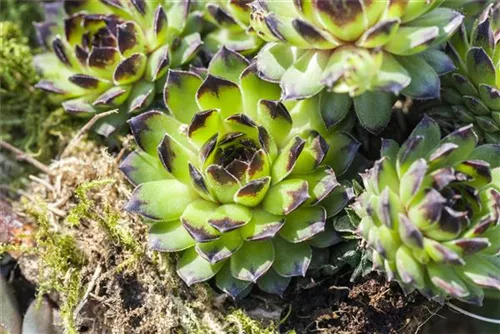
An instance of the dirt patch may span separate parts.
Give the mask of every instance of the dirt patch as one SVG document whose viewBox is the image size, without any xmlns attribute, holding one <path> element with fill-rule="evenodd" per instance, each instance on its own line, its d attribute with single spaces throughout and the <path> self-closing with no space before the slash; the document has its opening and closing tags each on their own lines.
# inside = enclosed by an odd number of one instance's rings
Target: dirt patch
<svg viewBox="0 0 500 334">
<path fill-rule="evenodd" d="M 289 293 L 292 311 L 288 320 L 283 326 L 283 330 L 294 329 L 299 333 L 378 333 L 382 334 L 401 333 L 414 333 L 417 327 L 431 315 L 430 311 L 438 306 L 416 293 L 405 296 L 397 284 L 386 282 L 384 277 L 374 273 L 354 284 L 348 281 L 349 275 L 342 276 L 336 279 L 330 279 L 319 285 L 310 287 L 297 287 L 294 293 Z"/>
</svg>

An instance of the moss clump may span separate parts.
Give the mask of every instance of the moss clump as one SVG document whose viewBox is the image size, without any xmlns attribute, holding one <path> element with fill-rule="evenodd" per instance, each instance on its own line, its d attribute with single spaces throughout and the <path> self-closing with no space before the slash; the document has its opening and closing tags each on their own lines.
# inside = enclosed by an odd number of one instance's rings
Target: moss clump
<svg viewBox="0 0 500 334">
<path fill-rule="evenodd" d="M 13 22 L 20 27 L 19 29 L 23 36 L 29 38 L 30 45 L 36 46 L 36 41 L 35 30 L 32 23 L 40 21 L 43 19 L 43 11 L 40 5 L 42 1 L 30 0 L 2 0 L 1 3 L 2 9 L 0 12 L 0 21 L 9 21 Z"/>
<path fill-rule="evenodd" d="M 278 333 L 277 327 L 273 326 L 273 324 L 269 325 L 267 328 L 263 328 L 261 323 L 249 317 L 245 312 L 240 309 L 234 309 L 226 318 L 229 324 L 229 331 L 237 333 L 254 334 L 271 334 Z M 294 331 L 290 331 L 286 334 L 294 334 Z"/>
<path fill-rule="evenodd" d="M 0 121 L 0 139 L 7 141 L 20 149 L 42 161 L 48 161 L 56 155 L 60 146 L 60 139 L 81 124 L 82 120 L 71 119 L 63 110 L 51 104 L 46 93 L 33 87 L 40 79 L 33 65 L 33 53 L 28 43 L 28 39 L 23 34 L 18 25 L 12 22 L 0 22 L 0 83 L 0 100 L 2 105 Z"/>
<path fill-rule="evenodd" d="M 208 285 L 185 286 L 175 273 L 176 257 L 148 250 L 146 235 L 147 227 L 139 218 L 124 212 L 123 207 L 130 194 L 130 187 L 119 171 L 118 162 L 103 149 L 98 149 L 92 142 L 81 142 L 73 149 L 72 156 L 53 163 L 50 167 L 53 174 L 40 176 L 25 190 L 25 198 L 16 209 L 18 213 L 29 217 L 36 232 L 34 238 L 27 237 L 24 242 L 26 246 L 16 246 L 23 250 L 18 260 L 24 275 L 40 287 L 39 294 L 46 294 L 59 305 L 61 324 L 67 333 L 75 333 L 84 331 L 118 333 L 243 333 L 275 333 L 274 326 L 267 327 L 250 318 L 241 310 L 226 311 L 221 305 L 220 298 Z"/>
<path fill-rule="evenodd" d="M 32 64 L 33 59 L 33 55 L 26 39 L 17 25 L 11 22 L 0 22 L 0 45 L 2 45 L 0 52 L 0 98 L 2 102 L 2 117 L 0 121 L 0 132 L 3 140 L 22 140 L 19 138 L 12 138 L 15 130 L 22 127 L 26 122 L 24 116 L 36 111 L 40 114 L 46 114 L 47 102 L 42 93 L 36 90 L 33 86 L 39 79 Z M 22 132 L 28 133 L 28 130 Z"/>
<path fill-rule="evenodd" d="M 23 212 L 36 221 L 36 228 L 34 234 L 19 235 L 18 238 L 24 238 L 23 243 L 19 244 L 9 244 L 0 246 L 0 253 L 7 251 L 21 254 L 31 259 L 36 258 L 41 263 L 37 267 L 36 279 L 38 283 L 37 296 L 38 302 L 41 302 L 44 295 L 57 292 L 60 302 L 60 316 L 67 333 L 77 333 L 74 322 L 73 311 L 82 295 L 82 289 L 80 273 L 86 262 L 84 254 L 77 246 L 75 238 L 71 234 L 54 232 L 53 220 L 47 208 L 47 204 L 42 201 L 33 202 L 23 199 L 22 206 L 27 210 Z"/>
</svg>

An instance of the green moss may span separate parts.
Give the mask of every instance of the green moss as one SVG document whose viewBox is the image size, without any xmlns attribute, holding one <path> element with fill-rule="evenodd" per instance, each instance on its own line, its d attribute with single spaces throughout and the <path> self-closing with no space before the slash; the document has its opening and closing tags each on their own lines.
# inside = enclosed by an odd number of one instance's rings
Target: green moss
<svg viewBox="0 0 500 334">
<path fill-rule="evenodd" d="M 33 203 L 29 203 L 25 200 L 26 213 L 36 220 L 37 226 L 35 237 L 36 247 L 33 248 L 33 252 L 39 259 L 38 289 L 37 290 L 38 301 L 40 302 L 44 294 L 50 293 L 55 291 L 59 294 L 61 302 L 60 311 L 62 321 L 67 333 L 77 333 L 74 322 L 73 311 L 77 305 L 84 291 L 81 283 L 80 271 L 87 262 L 81 250 L 77 247 L 75 239 L 70 234 L 59 231 L 54 231 L 50 224 L 48 212 L 45 203 L 41 202 Z"/>
<path fill-rule="evenodd" d="M 18 26 L 11 22 L 0 22 L 0 76 L 0 99 L 2 103 L 2 116 L 0 120 L 0 139 L 7 141 L 17 147 L 43 161 L 48 161 L 54 157 L 59 146 L 57 142 L 62 134 L 66 134 L 74 128 L 75 123 L 81 123 L 81 120 L 73 120 L 64 112 L 51 104 L 46 93 L 34 88 L 39 79 L 33 65 L 33 54 L 27 40 Z"/>
<path fill-rule="evenodd" d="M 23 36 L 18 26 L 11 22 L 0 22 L 0 50 L 0 97 L 2 101 L 2 119 L 0 125 L 7 129 L 24 124 L 23 116 L 27 109 L 35 107 L 35 104 L 44 109 L 46 104 L 41 95 L 33 86 L 39 79 L 32 64 L 33 59 L 33 55 L 30 48 L 27 43 L 27 39 Z M 3 136 L 12 134 L 2 131 Z"/>
<path fill-rule="evenodd" d="M 119 244 L 127 250 L 138 253 L 141 247 L 137 241 L 129 231 L 119 224 L 119 213 L 113 208 L 107 205 L 99 212 L 94 211 L 95 202 L 88 197 L 88 192 L 94 189 L 99 189 L 104 186 L 113 184 L 115 181 L 111 179 L 103 179 L 84 183 L 75 189 L 75 194 L 79 202 L 79 203 L 75 208 L 71 210 L 65 222 L 71 227 L 79 225 L 82 219 L 90 219 L 99 223 L 101 227 L 105 230 L 109 238 L 114 242 Z"/>
<path fill-rule="evenodd" d="M 66 220 L 66 224 L 71 227 L 78 226 L 83 219 L 89 219 L 93 221 L 98 222 L 101 227 L 106 233 L 111 242 L 117 244 L 133 254 L 128 261 L 121 263 L 117 268 L 118 272 L 133 265 L 143 254 L 141 246 L 131 233 L 119 223 L 120 214 L 113 208 L 106 204 L 98 213 L 95 209 L 95 202 L 88 197 L 88 192 L 94 190 L 99 189 L 107 185 L 112 185 L 115 181 L 111 179 L 103 179 L 84 183 L 75 189 L 75 195 L 79 202 L 77 206 L 71 210 Z"/>
<path fill-rule="evenodd" d="M 10 21 L 20 26 L 20 30 L 23 36 L 28 37 L 32 46 L 36 45 L 35 31 L 33 26 L 33 22 L 40 22 L 43 18 L 42 9 L 40 5 L 41 1 L 27 0 L 1 0 L 2 9 L 0 12 L 0 21 Z"/>
<path fill-rule="evenodd" d="M 279 333 L 278 329 L 272 323 L 267 326 L 264 325 L 260 322 L 249 317 L 245 312 L 240 309 L 236 309 L 231 311 L 225 319 L 229 325 L 227 332 L 230 333 L 235 333 L 258 334 L 272 334 Z"/>
</svg>

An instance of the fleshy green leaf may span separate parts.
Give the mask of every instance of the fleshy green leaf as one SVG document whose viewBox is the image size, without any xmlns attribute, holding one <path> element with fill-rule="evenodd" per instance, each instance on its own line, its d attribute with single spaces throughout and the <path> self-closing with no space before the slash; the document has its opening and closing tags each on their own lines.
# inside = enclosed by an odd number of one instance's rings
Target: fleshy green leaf
<svg viewBox="0 0 500 334">
<path fill-rule="evenodd" d="M 262 203 L 263 209 L 275 215 L 287 215 L 296 209 L 307 200 L 309 199 L 308 189 L 308 185 L 307 181 L 298 179 L 288 179 L 271 187 L 268 192 Z"/>
<path fill-rule="evenodd" d="M 336 180 L 335 174 L 331 168 L 326 166 L 320 166 L 312 173 L 307 174 L 303 174 L 297 177 L 304 180 L 308 181 L 310 199 L 308 200 L 307 204 L 311 205 L 315 205 L 319 203 L 326 197 L 336 188 L 341 185 Z"/>
<path fill-rule="evenodd" d="M 210 74 L 217 76 L 235 83 L 239 83 L 239 76 L 248 65 L 248 61 L 242 56 L 238 53 L 228 49 L 224 46 L 215 54 L 210 62 L 208 69 Z"/>
<path fill-rule="evenodd" d="M 311 261 L 312 253 L 311 248 L 305 243 L 290 243 L 280 238 L 275 238 L 274 240 L 275 257 L 273 265 L 273 269 L 280 275 L 286 277 L 305 276 L 307 270 Z"/>
<path fill-rule="evenodd" d="M 296 210 L 286 216 L 286 222 L 282 229 L 279 231 L 280 236 L 289 242 L 294 243 L 298 243 L 310 239 L 317 234 L 325 230 L 326 210 L 320 206 L 315 206 L 313 207 L 303 207 Z"/>
<path fill-rule="evenodd" d="M 169 70 L 164 91 L 164 98 L 165 104 L 174 117 L 181 122 L 188 124 L 190 123 L 193 117 L 199 110 L 198 106 L 194 98 L 198 89 L 202 83 L 202 79 L 197 74 L 189 72 Z"/>
<path fill-rule="evenodd" d="M 170 179 L 171 175 L 167 172 L 158 159 L 142 151 L 133 151 L 124 159 L 120 165 L 120 170 L 124 173 L 126 177 L 132 184 L 137 185 L 143 183 L 154 181 L 159 181 L 165 179 Z"/>
<path fill-rule="evenodd" d="M 262 241 L 246 241 L 243 245 L 230 259 L 230 266 L 233 277 L 246 281 L 255 282 L 270 269 L 274 261 L 275 255 L 275 250 L 272 241 L 268 240 Z"/>
<path fill-rule="evenodd" d="M 170 221 L 179 219 L 185 209 L 193 200 L 197 198 L 197 194 L 184 184 L 176 180 L 166 180 L 144 183 L 138 186 L 133 192 L 130 200 L 126 206 L 126 210 L 137 213 L 147 218 L 154 220 L 159 220 Z"/>
<path fill-rule="evenodd" d="M 265 196 L 270 186 L 271 177 L 265 177 L 259 179 L 253 180 L 249 182 L 244 186 L 243 186 L 235 193 L 234 197 L 234 201 L 245 206 L 250 207 L 254 207 L 261 203 Z"/>
<path fill-rule="evenodd" d="M 237 178 L 228 172 L 227 169 L 217 165 L 210 165 L 207 169 L 205 174 L 208 186 L 212 191 L 220 202 L 225 203 L 233 203 L 233 198 L 236 193 L 240 188 L 240 184 Z"/>
<path fill-rule="evenodd" d="M 214 227 L 214 228 L 223 233 L 236 229 L 246 224 L 251 220 L 252 216 L 252 211 L 248 208 L 242 205 L 236 204 L 226 204 L 218 207 L 210 216 L 207 222 Z"/>
<path fill-rule="evenodd" d="M 258 104 L 258 111 L 257 115 L 260 124 L 265 127 L 273 138 L 280 146 L 288 136 L 289 132 L 292 127 L 292 119 L 289 113 L 285 107 L 282 103 L 278 101 L 274 101 L 266 100 L 261 99 Z"/>
<path fill-rule="evenodd" d="M 196 250 L 200 256 L 201 256 L 212 264 L 219 262 L 229 257 L 237 251 L 243 244 L 243 240 L 240 235 L 239 231 L 233 231 L 231 232 L 223 233 L 218 239 L 213 241 L 201 243 L 196 243 Z"/>
<path fill-rule="evenodd" d="M 268 212 L 257 208 L 252 211 L 252 218 L 249 223 L 245 225 L 240 229 L 242 237 L 246 240 L 261 240 L 266 239 L 273 238 L 276 234 L 282 227 L 285 222 L 285 217 L 281 216 L 274 215 Z"/>
<path fill-rule="evenodd" d="M 173 67 L 179 67 L 184 64 L 190 61 L 195 55 L 200 48 L 202 44 L 201 38 L 199 33 L 192 33 L 192 34 L 182 37 L 179 44 L 172 53 L 172 58 L 171 63 Z M 171 23 L 169 20 L 169 26 Z"/>
<path fill-rule="evenodd" d="M 185 229 L 180 220 L 175 220 L 177 221 L 155 223 L 150 229 L 148 235 L 148 244 L 151 249 L 163 252 L 178 252 L 194 246 L 196 242 L 190 235 L 186 229 Z"/>
<path fill-rule="evenodd" d="M 188 131 L 188 135 L 191 141 L 192 142 L 199 147 L 201 147 L 206 144 L 208 140 L 212 138 L 219 130 L 222 125 L 222 121 L 219 112 L 215 109 L 205 111 L 201 112 L 195 114 L 189 126 Z"/>
<path fill-rule="evenodd" d="M 157 156 L 157 147 L 162 141 L 166 133 L 167 133 L 180 143 L 186 147 L 189 147 L 190 145 L 187 139 L 183 134 L 179 133 L 179 127 L 182 125 L 177 120 L 159 111 L 150 111 L 130 119 L 129 122 L 132 133 L 139 147 L 151 156 Z"/>
<path fill-rule="evenodd" d="M 197 98 L 198 104 L 202 110 L 214 109 L 218 108 L 223 116 L 224 117 L 228 117 L 235 114 L 241 113 L 242 109 L 242 96 L 239 87 L 234 83 L 225 79 L 214 76 L 209 74 L 197 91 Z"/>
<path fill-rule="evenodd" d="M 126 85 L 135 82 L 140 79 L 143 75 L 146 69 L 147 59 L 145 55 L 137 53 L 121 61 L 117 66 L 113 74 L 113 80 L 115 84 L 120 85 Z"/>
<path fill-rule="evenodd" d="M 250 286 L 251 282 L 241 280 L 234 278 L 231 272 L 229 262 L 217 273 L 215 280 L 216 286 L 223 291 L 228 294 L 234 299 Z"/>
<path fill-rule="evenodd" d="M 321 202 L 321 206 L 323 206 L 327 211 L 327 218 L 333 217 L 341 211 L 353 197 L 352 191 L 341 186 L 342 187 L 337 187 Z"/>
<path fill-rule="evenodd" d="M 500 144 L 485 144 L 487 145 L 482 145 L 474 149 L 469 158 L 469 159 L 474 160 L 480 160 L 485 161 L 489 163 L 491 168 L 495 168 L 500 167 Z"/>
<path fill-rule="evenodd" d="M 208 219 L 214 210 L 218 208 L 217 204 L 206 200 L 198 199 L 199 200 L 192 201 L 185 209 L 180 218 L 183 225 L 186 229 L 197 242 L 205 242 L 217 239 L 221 234 L 208 223 Z M 172 201 L 170 200 L 166 202 Z"/>
<path fill-rule="evenodd" d="M 317 234 L 307 241 L 308 244 L 314 247 L 321 248 L 327 248 L 336 244 L 342 241 L 341 236 L 336 232 L 332 223 L 326 223 L 324 231 Z M 336 219 L 337 217 L 333 218 Z M 314 256 L 313 259 L 314 262 Z"/>
<path fill-rule="evenodd" d="M 263 99 L 266 100 L 277 100 L 280 98 L 281 90 L 278 84 L 273 83 L 260 79 L 257 74 L 257 65 L 253 64 L 245 69 L 241 74 L 240 79 L 240 87 L 242 91 L 243 99 L 243 106 L 245 114 L 255 120 L 257 116 L 257 109 L 259 100 Z"/>
<path fill-rule="evenodd" d="M 352 103 L 352 98 L 347 94 L 341 94 L 330 92 L 326 90 L 323 90 L 320 95 L 320 112 L 323 120 L 325 124 L 328 129 L 337 124 L 345 118 L 348 114 L 351 109 Z"/>
<path fill-rule="evenodd" d="M 398 57 L 397 60 L 403 65 L 410 75 L 411 79 L 410 84 L 401 93 L 405 95 L 417 99 L 427 99 L 438 98 L 440 95 L 440 86 L 441 88 L 439 77 L 435 70 L 423 59 L 418 56 L 413 56 L 411 57 Z"/>
<path fill-rule="evenodd" d="M 271 267 L 263 276 L 261 276 L 257 282 L 259 288 L 264 291 L 268 293 L 275 294 L 282 296 L 291 281 L 291 277 L 285 277 L 281 276 Z"/>
<path fill-rule="evenodd" d="M 437 146 L 440 141 L 440 131 L 437 123 L 429 117 L 425 116 L 413 131 L 407 141 L 403 144 L 398 153 L 397 169 L 400 176 L 402 176 L 408 169 L 413 162 L 420 158 L 425 157 L 430 153 L 433 148 Z"/>
<path fill-rule="evenodd" d="M 203 258 L 199 256 L 194 248 L 189 248 L 191 249 L 186 250 L 179 261 L 177 271 L 178 274 L 187 285 L 190 285 L 208 280 L 217 274 L 224 264 L 224 260 L 215 264 L 211 264 Z"/>
<path fill-rule="evenodd" d="M 132 87 L 131 92 L 127 101 L 128 112 L 133 113 L 145 110 L 153 101 L 155 94 L 155 84 L 144 80 L 142 80 L 135 83 Z"/>
<path fill-rule="evenodd" d="M 366 92 L 361 95 L 354 97 L 354 106 L 356 114 L 363 127 L 369 131 L 376 134 L 383 130 L 388 123 L 390 119 L 392 111 L 393 99 L 392 94 L 377 92 Z"/>
<path fill-rule="evenodd" d="M 323 70 L 328 62 L 329 57 L 329 53 L 315 50 L 308 50 L 294 63 L 292 67 L 288 68 L 283 75 L 281 79 L 281 84 L 283 91 L 283 99 L 289 100 L 311 97 L 317 94 L 324 88 L 324 84 L 320 82 L 323 75 Z"/>
<path fill-rule="evenodd" d="M 280 151 L 272 167 L 272 184 L 276 184 L 288 176 L 293 170 L 298 159 L 301 154 L 305 144 L 305 140 L 297 136 L 288 142 L 284 148 Z"/>
<path fill-rule="evenodd" d="M 268 43 L 262 48 L 257 57 L 257 65 L 258 71 L 262 73 L 266 79 L 276 82 L 280 81 L 288 68 L 290 68 L 296 59 L 296 55 L 293 48 L 283 43 Z"/>
<path fill-rule="evenodd" d="M 177 179 L 182 182 L 189 184 L 190 180 L 191 180 L 189 168 L 189 163 L 193 163 L 196 164 L 198 159 L 192 151 L 185 147 L 168 134 L 166 134 L 158 147 L 158 155 L 163 165 L 168 172 Z"/>
<path fill-rule="evenodd" d="M 328 152 L 323 161 L 323 163 L 331 167 L 337 176 L 338 177 L 345 173 L 352 163 L 358 151 L 360 144 L 351 134 L 335 132 L 324 137 L 329 147 Z"/>
</svg>

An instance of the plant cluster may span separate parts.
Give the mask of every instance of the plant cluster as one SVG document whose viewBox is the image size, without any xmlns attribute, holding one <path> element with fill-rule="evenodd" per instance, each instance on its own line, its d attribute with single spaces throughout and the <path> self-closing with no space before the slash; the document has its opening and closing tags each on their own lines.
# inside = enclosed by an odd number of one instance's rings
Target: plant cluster
<svg viewBox="0 0 500 334">
<path fill-rule="evenodd" d="M 46 21 L 35 26 L 46 51 L 36 57 L 35 63 L 43 78 L 37 84 L 69 113 L 83 116 L 116 109 L 120 112 L 97 125 L 97 132 L 110 136 L 127 120 L 138 147 L 123 160 L 120 168 L 135 188 L 125 209 L 141 216 L 148 227 L 149 248 L 161 252 L 181 252 L 177 273 L 189 285 L 214 278 L 217 287 L 237 299 L 246 296 L 254 286 L 282 296 L 292 278 L 328 265 L 334 275 L 342 267 L 330 257 L 348 243 L 356 245 L 357 272 L 364 272 L 370 255 L 375 269 L 385 272 L 389 280 L 397 280 L 405 291 L 418 290 L 427 297 L 441 301 L 451 297 L 477 305 L 494 290 L 500 290 L 500 76 L 500 4 L 471 0 L 452 10 L 444 0 L 369 1 L 311 0 L 278 1 L 264 0 L 178 1 L 156 0 L 68 0 L 47 5 Z M 405 105 L 411 114 L 419 106 L 421 120 L 409 137 L 398 141 L 378 137 L 390 122 L 396 105 Z M 360 153 L 360 136 L 354 129 L 362 128 L 383 142 L 378 161 L 372 162 Z M 424 100 L 439 105 L 439 113 L 426 110 Z M 403 132 L 396 122 L 390 130 Z"/>
</svg>

